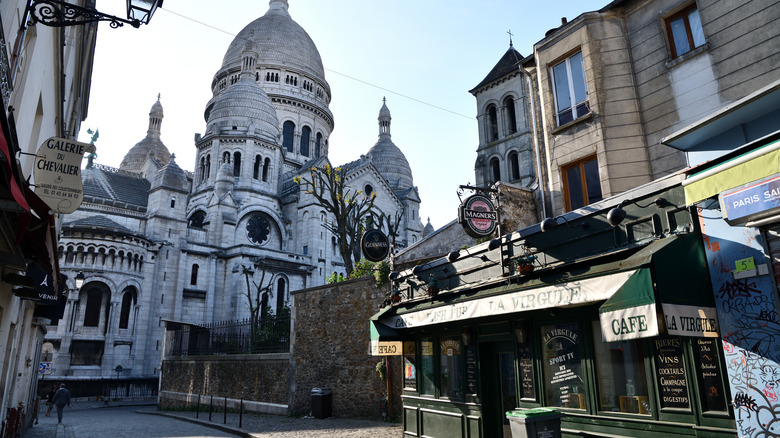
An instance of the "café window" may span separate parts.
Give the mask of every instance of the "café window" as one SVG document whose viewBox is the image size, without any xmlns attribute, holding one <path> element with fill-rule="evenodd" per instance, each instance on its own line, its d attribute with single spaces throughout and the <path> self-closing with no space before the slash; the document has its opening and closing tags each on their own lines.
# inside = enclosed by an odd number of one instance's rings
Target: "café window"
<svg viewBox="0 0 780 438">
<path fill-rule="evenodd" d="M 459 337 L 445 337 L 440 339 L 440 397 L 454 399 L 463 399 L 463 394 L 462 384 L 463 376 L 461 344 Z"/>
<path fill-rule="evenodd" d="M 422 338 L 421 343 L 420 370 L 421 374 L 420 391 L 421 394 L 430 395 L 435 395 L 434 364 L 434 344 L 432 338 Z"/>
<path fill-rule="evenodd" d="M 542 326 L 541 330 L 542 364 L 545 389 L 545 406 L 579 409 L 586 409 L 585 392 L 581 353 L 582 338 L 580 324 L 573 322 Z"/>
<path fill-rule="evenodd" d="M 599 410 L 603 411 L 642 414 L 652 414 L 649 402 L 643 351 L 641 341 L 633 340 L 610 342 L 603 342 L 600 323 L 596 320 L 593 324 L 593 343 L 595 347 L 595 357 L 599 398 Z"/>
<path fill-rule="evenodd" d="M 574 210 L 603 199 L 600 183 L 597 157 L 592 156 L 569 165 L 562 168 L 562 173 L 566 211 Z"/>
</svg>

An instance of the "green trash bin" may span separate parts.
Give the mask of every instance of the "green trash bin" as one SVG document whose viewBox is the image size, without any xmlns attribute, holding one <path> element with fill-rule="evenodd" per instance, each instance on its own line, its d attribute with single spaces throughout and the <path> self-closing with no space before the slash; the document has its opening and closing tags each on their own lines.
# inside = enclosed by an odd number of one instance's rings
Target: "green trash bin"
<svg viewBox="0 0 780 438">
<path fill-rule="evenodd" d="M 547 408 L 534 408 L 506 412 L 506 415 L 509 420 L 512 438 L 561 438 L 561 429 L 560 420 L 563 415 L 555 409 Z"/>
</svg>

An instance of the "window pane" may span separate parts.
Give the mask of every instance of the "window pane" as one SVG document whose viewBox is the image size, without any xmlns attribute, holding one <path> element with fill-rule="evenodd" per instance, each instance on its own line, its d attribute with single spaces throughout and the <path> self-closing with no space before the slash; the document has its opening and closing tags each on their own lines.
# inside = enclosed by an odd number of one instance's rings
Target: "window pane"
<svg viewBox="0 0 780 438">
<path fill-rule="evenodd" d="M 568 75 L 566 69 L 566 62 L 562 62 L 553 67 L 553 71 L 555 87 L 557 110 L 560 112 L 571 107 L 572 105 L 569 87 Z"/>
<path fill-rule="evenodd" d="M 420 365 L 422 376 L 421 386 L 420 390 L 421 394 L 433 395 L 435 394 L 434 375 L 434 371 L 433 342 L 431 338 L 425 338 L 421 340 L 421 356 Z"/>
<path fill-rule="evenodd" d="M 581 207 L 585 205 L 583 197 L 583 191 L 580 166 L 578 165 L 565 170 L 567 182 L 566 192 L 569 198 L 570 209 L 573 210 Z"/>
<path fill-rule="evenodd" d="M 449 338 L 443 338 L 440 342 L 440 355 L 441 375 L 440 396 L 452 399 L 462 399 L 463 395 L 462 386 L 462 379 L 463 375 L 462 371 L 461 348 L 460 338 L 451 337 Z"/>
<path fill-rule="evenodd" d="M 568 323 L 543 326 L 541 328 L 543 370 L 545 386 L 545 405 L 548 406 L 578 409 L 585 409 L 585 394 L 581 358 L 579 349 L 580 343 L 580 326 L 576 323 Z"/>
<path fill-rule="evenodd" d="M 688 18 L 691 31 L 694 43 L 694 47 L 698 47 L 704 44 L 705 40 L 698 10 L 694 9 L 689 13 Z"/>
<path fill-rule="evenodd" d="M 599 409 L 605 411 L 620 412 L 651 415 L 652 411 L 648 399 L 648 392 L 644 362 L 644 356 L 640 341 L 603 342 L 600 324 L 597 320 L 593 324 L 593 333 L 599 395 Z"/>
<path fill-rule="evenodd" d="M 676 56 L 680 56 L 690 51 L 690 46 L 689 46 L 687 33 L 685 28 L 684 17 L 679 17 L 671 20 L 670 25 L 676 53 Z"/>
<path fill-rule="evenodd" d="M 580 52 L 571 57 L 569 60 L 572 77 L 571 79 L 574 91 L 575 103 L 581 102 L 587 99 L 587 91 L 584 74 L 582 53 Z M 578 112 L 577 117 L 583 115 Z"/>
<path fill-rule="evenodd" d="M 598 163 L 596 159 L 584 163 L 585 178 L 587 187 L 588 204 L 593 203 L 601 200 L 602 198 L 598 168 Z"/>
</svg>

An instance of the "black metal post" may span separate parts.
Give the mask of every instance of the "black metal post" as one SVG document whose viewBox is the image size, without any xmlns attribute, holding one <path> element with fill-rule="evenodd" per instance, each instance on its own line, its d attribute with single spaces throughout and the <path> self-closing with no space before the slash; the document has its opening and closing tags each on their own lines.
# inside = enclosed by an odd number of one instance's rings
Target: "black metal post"
<svg viewBox="0 0 780 438">
<path fill-rule="evenodd" d="M 225 397 L 224 404 L 223 422 L 223 424 L 226 424 L 227 414 L 227 397 Z"/>
<path fill-rule="evenodd" d="M 200 417 L 199 416 L 200 398 L 200 394 L 198 394 L 198 398 L 196 408 L 196 418 Z"/>
<path fill-rule="evenodd" d="M 209 416 L 209 421 L 212 421 L 213 403 L 213 396 L 212 394 L 210 399 Z"/>
<path fill-rule="evenodd" d="M 243 427 L 242 426 L 243 408 L 243 397 L 241 397 L 240 399 L 240 403 L 239 422 L 239 428 Z"/>
</svg>

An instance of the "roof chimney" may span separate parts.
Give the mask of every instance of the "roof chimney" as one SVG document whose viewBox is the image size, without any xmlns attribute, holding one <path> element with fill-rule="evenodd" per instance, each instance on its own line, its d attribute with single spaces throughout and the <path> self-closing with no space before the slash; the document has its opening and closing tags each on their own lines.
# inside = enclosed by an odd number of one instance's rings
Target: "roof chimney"
<svg viewBox="0 0 780 438">
<path fill-rule="evenodd" d="M 561 20 L 561 25 L 566 25 L 567 23 L 567 19 L 566 17 L 562 17 Z"/>
</svg>

